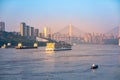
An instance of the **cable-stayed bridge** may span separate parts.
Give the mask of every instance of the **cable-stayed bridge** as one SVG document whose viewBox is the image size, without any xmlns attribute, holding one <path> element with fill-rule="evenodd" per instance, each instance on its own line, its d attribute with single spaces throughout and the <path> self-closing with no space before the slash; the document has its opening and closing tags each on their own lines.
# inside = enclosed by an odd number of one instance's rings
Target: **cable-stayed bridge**
<svg viewBox="0 0 120 80">
<path fill-rule="evenodd" d="M 74 39 L 75 40 L 78 39 L 86 33 L 82 31 L 78 28 L 71 24 L 64 27 L 64 28 L 54 33 L 52 33 L 51 31 L 49 31 L 50 29 L 47 30 L 46 27 L 44 28 L 43 36 L 41 36 L 42 39 L 45 39 L 48 40 L 51 39 L 51 40 L 56 40 L 56 41 L 66 41 L 66 42 L 69 42 L 72 41 Z M 46 35 L 47 34 L 47 36 Z M 39 37 L 38 37 L 39 38 Z M 40 39 L 39 40 L 40 40 Z"/>
<path fill-rule="evenodd" d="M 85 33 L 78 28 L 73 25 L 70 24 L 70 25 L 65 26 L 64 28 L 53 34 L 60 34 L 64 35 L 62 34 L 67 35 L 72 37 L 73 36 L 79 36 L 84 34 Z"/>
<path fill-rule="evenodd" d="M 84 35 L 85 33 L 78 28 L 73 25 L 70 24 L 70 25 L 65 26 L 64 28 L 53 34 L 53 39 L 58 40 L 56 41 L 60 41 L 60 40 L 69 42 L 76 38 L 77 39 Z"/>
<path fill-rule="evenodd" d="M 113 34 L 114 36 L 118 36 L 119 34 L 119 27 L 118 26 L 105 33 L 106 34 Z"/>
<path fill-rule="evenodd" d="M 48 38 L 49 39 L 57 41 L 65 41 L 71 43 L 95 43 L 93 44 L 100 43 L 104 43 L 104 41 L 109 42 L 108 40 L 110 40 L 112 42 L 117 41 L 119 37 L 118 36 L 119 31 L 119 27 L 115 27 L 115 28 L 105 33 L 93 33 L 95 32 L 91 33 L 87 33 L 82 31 L 78 28 L 73 25 L 70 24 L 70 25 L 65 26 L 64 28 L 55 33 L 50 33 L 52 31 L 48 31 L 49 33 L 47 33 L 48 35 L 46 39 Z"/>
</svg>

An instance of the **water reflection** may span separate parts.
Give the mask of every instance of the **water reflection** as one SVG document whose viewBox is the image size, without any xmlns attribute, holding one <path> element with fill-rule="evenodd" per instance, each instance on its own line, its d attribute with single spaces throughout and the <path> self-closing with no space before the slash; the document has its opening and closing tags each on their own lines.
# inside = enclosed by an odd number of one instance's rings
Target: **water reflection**
<svg viewBox="0 0 120 80">
<path fill-rule="evenodd" d="M 53 54 L 54 56 L 54 51 L 45 51 L 46 55 L 52 56 Z"/>
</svg>

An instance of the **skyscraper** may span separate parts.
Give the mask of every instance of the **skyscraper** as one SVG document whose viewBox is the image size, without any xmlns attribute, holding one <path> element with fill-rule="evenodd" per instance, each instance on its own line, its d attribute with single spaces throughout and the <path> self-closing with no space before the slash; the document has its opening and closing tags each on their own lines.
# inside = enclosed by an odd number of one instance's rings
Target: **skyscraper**
<svg viewBox="0 0 120 80">
<path fill-rule="evenodd" d="M 39 35 L 39 29 L 35 29 L 35 36 L 38 37 Z"/>
<path fill-rule="evenodd" d="M 5 31 L 5 22 L 0 22 L 0 31 Z"/>
<path fill-rule="evenodd" d="M 34 37 L 34 27 L 31 27 L 31 32 L 30 30 L 31 34 L 30 32 L 31 35 L 29 36 Z"/>
<path fill-rule="evenodd" d="M 30 26 L 26 26 L 27 28 L 27 36 L 29 37 L 31 34 L 30 35 L 31 31 Z"/>
<path fill-rule="evenodd" d="M 20 35 L 23 36 L 27 36 L 27 30 L 26 23 L 22 22 L 20 25 Z"/>
<path fill-rule="evenodd" d="M 44 37 L 47 37 L 47 28 L 45 26 L 43 32 Z"/>
<path fill-rule="evenodd" d="M 27 26 L 26 23 L 22 22 L 20 25 L 20 35 L 23 36 L 30 37 L 34 37 L 35 36 L 34 33 L 34 27 Z"/>
</svg>

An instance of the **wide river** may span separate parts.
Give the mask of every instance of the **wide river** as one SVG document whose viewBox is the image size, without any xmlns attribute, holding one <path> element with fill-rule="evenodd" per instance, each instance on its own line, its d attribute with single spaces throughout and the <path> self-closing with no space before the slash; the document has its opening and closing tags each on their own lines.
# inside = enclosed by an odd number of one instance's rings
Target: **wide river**
<svg viewBox="0 0 120 80">
<path fill-rule="evenodd" d="M 39 47 L 38 49 L 0 49 L 0 80 L 120 80 L 120 47 L 119 47 L 116 45 L 77 45 L 72 47 L 72 50 L 68 51 L 49 52 L 45 52 L 43 47 Z M 98 69 L 94 70 L 90 70 L 91 66 L 93 63 L 98 65 L 99 66 Z"/>
</svg>

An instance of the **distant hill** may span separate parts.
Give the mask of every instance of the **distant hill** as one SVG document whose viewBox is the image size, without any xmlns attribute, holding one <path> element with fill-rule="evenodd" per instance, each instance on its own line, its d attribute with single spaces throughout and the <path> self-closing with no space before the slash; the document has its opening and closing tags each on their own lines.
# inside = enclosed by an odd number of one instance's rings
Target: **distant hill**
<svg viewBox="0 0 120 80">
<path fill-rule="evenodd" d="M 0 32 L 0 46 L 2 46 L 4 44 L 11 43 L 12 46 L 16 46 L 20 41 L 23 45 L 28 46 L 34 45 L 32 44 L 36 41 L 35 40 L 31 40 L 25 37 L 23 37 L 17 34 L 15 34 L 12 32 Z"/>
</svg>

